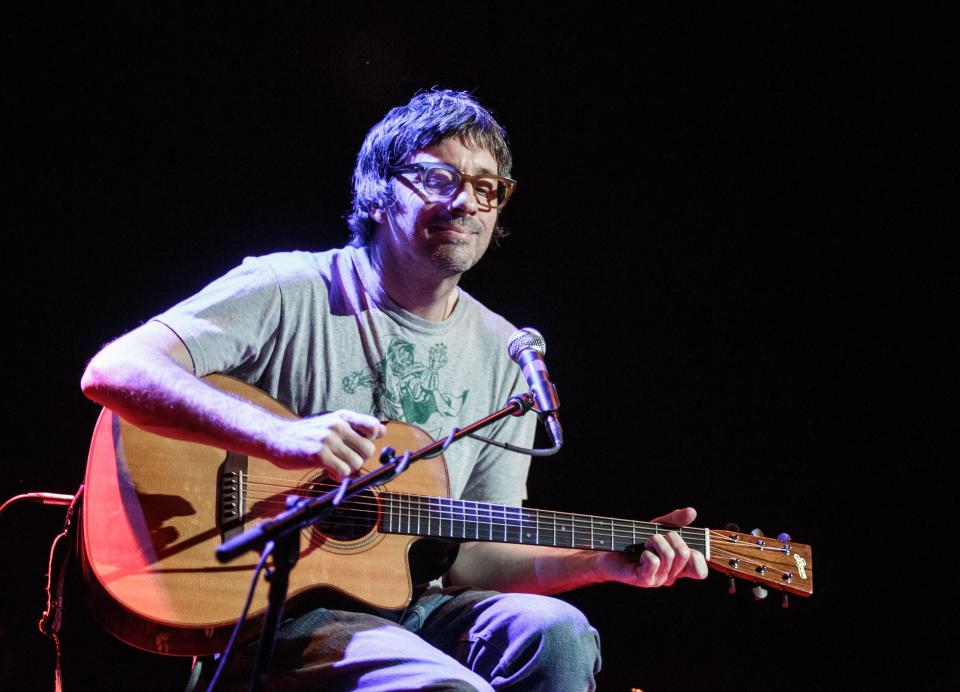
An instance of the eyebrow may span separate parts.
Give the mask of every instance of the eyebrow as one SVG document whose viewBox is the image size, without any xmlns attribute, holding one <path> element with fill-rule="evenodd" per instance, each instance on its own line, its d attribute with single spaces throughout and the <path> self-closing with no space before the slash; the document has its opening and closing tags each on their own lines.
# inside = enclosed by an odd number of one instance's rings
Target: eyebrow
<svg viewBox="0 0 960 692">
<path fill-rule="evenodd" d="M 477 169 L 475 173 L 471 174 L 464 171 L 463 172 L 468 175 L 480 175 L 485 174 L 499 177 L 499 171 L 494 171 L 484 166 L 482 166 Z M 457 165 L 443 161 L 436 160 L 424 161 L 424 160 L 411 162 L 411 164 L 441 164 L 452 167 L 458 170 L 462 170 Z"/>
</svg>

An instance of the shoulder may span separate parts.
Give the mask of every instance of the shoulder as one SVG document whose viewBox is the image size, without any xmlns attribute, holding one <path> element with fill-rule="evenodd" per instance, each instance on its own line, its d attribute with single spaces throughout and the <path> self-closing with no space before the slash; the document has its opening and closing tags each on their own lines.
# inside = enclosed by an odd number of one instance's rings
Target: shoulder
<svg viewBox="0 0 960 692">
<path fill-rule="evenodd" d="M 322 252 L 315 252 L 295 250 L 274 252 L 269 254 L 244 258 L 244 265 L 250 264 L 261 267 L 269 268 L 279 280 L 288 279 L 305 278 L 328 275 L 336 264 L 343 253 L 344 248 L 339 248 Z"/>
<path fill-rule="evenodd" d="M 246 257 L 241 265 L 234 271 L 259 274 L 262 278 L 270 277 L 281 288 L 288 288 L 306 284 L 329 285 L 334 278 L 348 272 L 354 260 L 355 248 L 345 247 L 318 252 L 294 250 L 290 251 L 281 251 L 263 255 Z"/>
<path fill-rule="evenodd" d="M 517 327 L 503 316 L 490 309 L 463 289 L 459 289 L 466 313 L 465 320 L 469 329 L 482 337 L 488 344 L 491 350 L 496 350 L 505 354 L 507 345 L 510 339 L 517 331 Z"/>
</svg>

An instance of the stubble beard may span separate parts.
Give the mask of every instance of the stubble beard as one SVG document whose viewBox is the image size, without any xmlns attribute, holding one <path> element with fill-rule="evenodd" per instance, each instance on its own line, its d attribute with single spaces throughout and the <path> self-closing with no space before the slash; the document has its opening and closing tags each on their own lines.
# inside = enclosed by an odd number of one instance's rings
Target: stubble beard
<svg viewBox="0 0 960 692">
<path fill-rule="evenodd" d="M 485 253 L 489 245 L 490 237 L 479 223 L 472 223 L 466 222 L 458 224 L 477 232 L 473 236 L 466 238 L 450 238 L 436 244 L 432 247 L 431 258 L 435 267 L 451 275 L 464 273 L 476 265 Z"/>
</svg>

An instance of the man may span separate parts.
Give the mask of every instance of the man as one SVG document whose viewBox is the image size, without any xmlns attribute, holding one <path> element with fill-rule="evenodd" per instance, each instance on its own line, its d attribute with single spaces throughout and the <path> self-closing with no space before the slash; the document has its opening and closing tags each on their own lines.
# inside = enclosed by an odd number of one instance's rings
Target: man
<svg viewBox="0 0 960 692">
<path fill-rule="evenodd" d="M 247 261 L 191 298 L 104 348 L 91 362 L 83 378 L 84 393 L 141 427 L 290 465 L 325 469 L 336 480 L 359 469 L 385 431 L 381 421 L 390 418 L 417 424 L 436 436 L 502 407 L 511 395 L 527 389 L 519 369 L 505 353 L 512 326 L 457 287 L 460 277 L 480 260 L 492 239 L 502 234 L 498 217 L 514 188 L 511 157 L 501 125 L 467 93 L 432 90 L 389 112 L 369 133 L 359 153 L 355 174 L 351 246 L 323 253 L 280 253 Z M 327 689 L 590 689 L 599 666 L 598 636 L 578 611 L 561 601 L 542 596 L 605 580 L 648 586 L 670 585 L 679 577 L 705 577 L 705 559 L 672 533 L 650 539 L 640 557 L 497 543 L 463 543 L 441 586 L 428 587 L 402 615 L 318 609 L 283 623 L 274 660 L 277 685 L 309 684 Z M 464 439 L 445 452 L 454 497 L 520 505 L 530 458 Z M 263 388 L 304 418 L 286 421 L 207 386 L 197 376 L 224 371 Z M 525 447 L 532 445 L 535 418 L 507 418 L 486 432 L 498 440 Z M 656 521 L 686 525 L 696 514 L 685 508 Z"/>
</svg>

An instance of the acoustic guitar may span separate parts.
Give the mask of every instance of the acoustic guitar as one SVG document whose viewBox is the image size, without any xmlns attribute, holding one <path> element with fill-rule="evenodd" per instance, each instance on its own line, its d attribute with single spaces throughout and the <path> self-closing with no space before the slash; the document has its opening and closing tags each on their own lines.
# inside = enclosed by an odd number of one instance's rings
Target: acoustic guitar
<svg viewBox="0 0 960 692">
<path fill-rule="evenodd" d="M 222 650 L 242 608 L 258 556 L 252 553 L 222 565 L 213 553 L 223 541 L 284 510 L 287 495 L 307 496 L 326 492 L 332 485 L 318 470 L 280 468 L 269 461 L 145 432 L 104 408 L 95 427 L 88 460 L 81 528 L 84 571 L 96 619 L 112 634 L 139 649 L 167 655 L 208 655 Z M 415 543 L 425 538 L 452 541 L 488 541 L 611 551 L 637 552 L 651 535 L 676 530 L 691 547 L 701 551 L 713 569 L 804 597 L 814 590 L 811 546 L 730 531 L 668 526 L 645 522 L 450 499 L 447 473 L 442 457 L 416 462 L 394 480 L 347 500 L 322 523 L 302 532 L 299 561 L 290 576 L 288 607 L 308 603 L 331 590 L 373 608 L 401 610 L 411 601 L 413 589 L 409 556 Z M 408 424 L 392 423 L 363 471 L 379 467 L 379 450 L 388 445 L 400 450 L 415 450 L 433 442 L 425 432 Z M 210 384 L 283 417 L 295 415 L 258 389 L 230 377 L 215 375 L 204 378 Z M 245 634 L 253 637 L 267 603 L 267 588 L 257 588 Z"/>
</svg>

